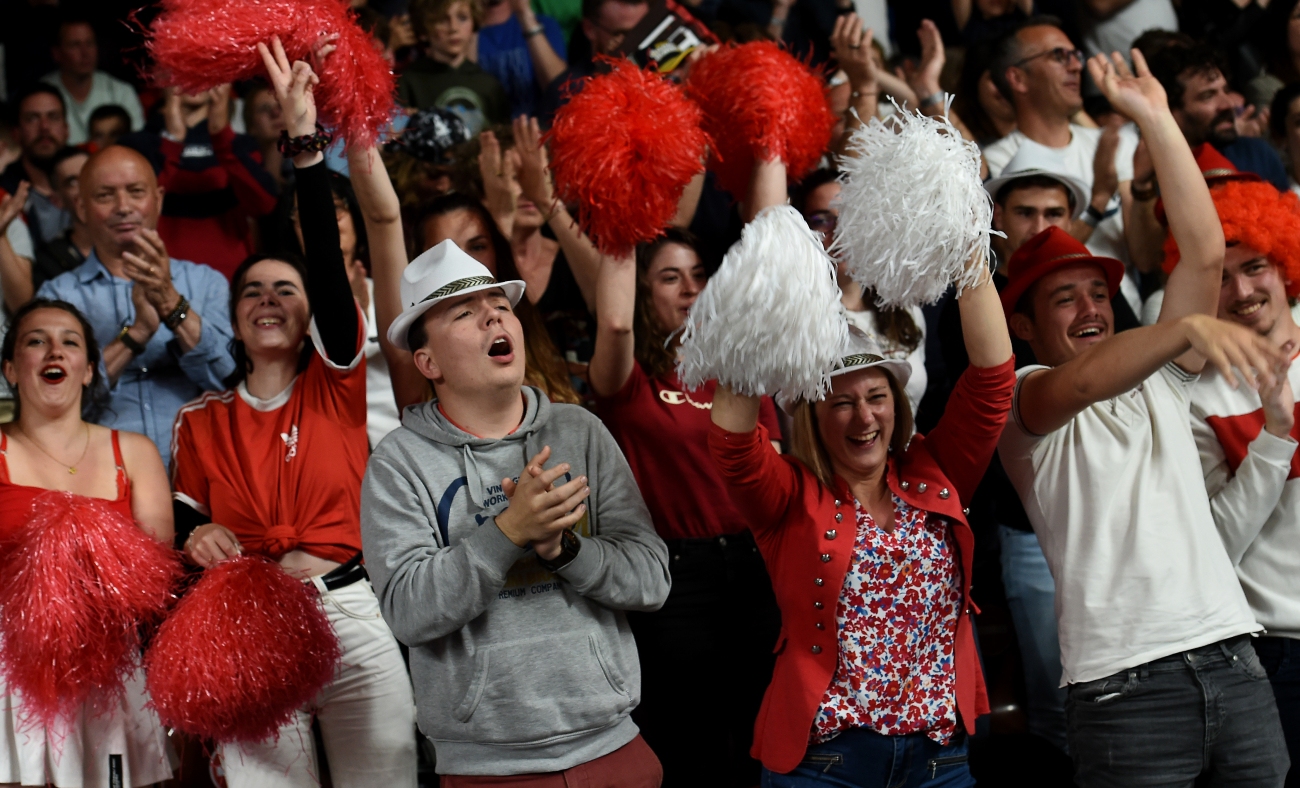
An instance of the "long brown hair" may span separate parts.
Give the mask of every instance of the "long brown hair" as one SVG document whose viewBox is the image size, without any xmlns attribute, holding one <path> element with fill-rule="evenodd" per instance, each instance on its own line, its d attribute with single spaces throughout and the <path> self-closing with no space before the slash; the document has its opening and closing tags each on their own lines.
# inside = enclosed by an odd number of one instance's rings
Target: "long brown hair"
<svg viewBox="0 0 1300 788">
<path fill-rule="evenodd" d="M 634 320 L 634 357 L 650 377 L 662 377 L 671 371 L 676 361 L 676 349 L 669 346 L 672 334 L 660 325 L 655 313 L 649 278 L 650 268 L 659 251 L 670 244 L 677 244 L 691 249 L 702 262 L 703 258 L 697 237 L 688 230 L 670 227 L 665 230 L 664 235 L 649 243 L 639 246 L 636 253 L 637 275 Z"/>
<path fill-rule="evenodd" d="M 835 472 L 828 452 L 821 437 L 815 403 L 802 399 L 795 407 L 790 442 L 791 454 L 810 470 L 826 488 L 833 488 Z M 914 423 L 911 408 L 903 389 L 891 372 L 881 369 L 888 382 L 894 405 L 894 423 L 890 441 L 890 451 L 896 456 L 901 456 L 910 442 L 914 428 Z"/>
<path fill-rule="evenodd" d="M 558 352 L 540 312 L 525 295 L 513 309 L 524 331 L 525 359 L 525 382 L 542 390 L 551 401 L 581 405 L 581 399 L 570 382 L 567 365 Z M 495 275 L 499 281 L 522 280 L 518 272 L 510 245 L 484 206 L 477 200 L 466 194 L 451 193 L 433 200 L 419 213 L 414 226 L 420 252 L 428 247 L 423 242 L 423 226 L 429 219 L 462 210 L 471 211 L 486 229 L 492 244 L 497 268 Z"/>
</svg>

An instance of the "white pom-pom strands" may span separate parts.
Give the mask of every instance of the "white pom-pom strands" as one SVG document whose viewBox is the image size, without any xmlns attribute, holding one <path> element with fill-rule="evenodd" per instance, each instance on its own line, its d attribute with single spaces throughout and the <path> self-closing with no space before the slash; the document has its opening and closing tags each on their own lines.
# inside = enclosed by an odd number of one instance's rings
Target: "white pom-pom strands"
<svg viewBox="0 0 1300 788">
<path fill-rule="evenodd" d="M 851 278 L 875 292 L 879 305 L 903 308 L 937 301 L 952 283 L 959 291 L 978 282 L 981 267 L 969 265 L 974 256 L 987 259 L 993 205 L 980 180 L 980 153 L 976 144 L 963 138 L 947 117 L 930 117 L 901 109 L 886 122 L 875 119 L 853 131 L 841 164 L 843 187 L 838 199 L 839 214 L 832 253 L 843 260 Z"/>
<path fill-rule="evenodd" d="M 765 209 L 743 230 L 741 239 L 728 251 L 720 267 L 692 307 L 685 324 L 678 370 L 684 385 L 694 389 L 711 378 L 745 396 L 771 395 L 780 390 L 797 397 L 820 399 L 829 389 L 829 374 L 847 346 L 848 328 L 835 279 L 835 264 L 824 251 L 820 241 L 793 207 L 783 205 Z"/>
</svg>

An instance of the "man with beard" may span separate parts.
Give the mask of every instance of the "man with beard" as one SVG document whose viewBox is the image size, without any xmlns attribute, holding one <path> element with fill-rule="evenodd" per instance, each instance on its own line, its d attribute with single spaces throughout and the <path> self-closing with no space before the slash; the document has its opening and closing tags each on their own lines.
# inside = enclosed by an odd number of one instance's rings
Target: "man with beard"
<svg viewBox="0 0 1300 788">
<path fill-rule="evenodd" d="M 1173 115 L 1191 148 L 1209 142 L 1241 171 L 1255 173 L 1283 192 L 1290 186 L 1283 162 L 1267 141 L 1261 138 L 1240 136 L 1237 130 L 1235 106 L 1225 74 L 1222 53 L 1208 44 L 1196 43 L 1183 35 L 1171 39 L 1147 54 L 1151 71 L 1165 89 Z"/>
<path fill-rule="evenodd" d="M 1300 386 L 1300 365 L 1292 364 L 1288 375 L 1280 377 L 1276 385 L 1255 390 L 1248 387 L 1233 388 L 1217 372 L 1205 371 L 1191 392 L 1192 431 L 1196 439 L 1214 520 L 1255 618 L 1267 631 L 1255 640 L 1255 648 L 1272 685 L 1292 762 L 1300 752 L 1300 481 L 1294 389 Z M 1300 205 L 1291 193 L 1280 194 L 1263 182 L 1235 180 L 1211 189 L 1227 243 L 1217 317 L 1242 325 L 1293 355 L 1300 346 L 1300 332 L 1288 300 L 1300 293 Z M 1167 268 L 1177 264 L 1178 248 L 1168 243 Z M 1300 786 L 1300 775 L 1293 767 L 1286 786 Z"/>
<path fill-rule="evenodd" d="M 224 390 L 224 379 L 236 369 L 230 353 L 229 290 L 224 276 L 208 266 L 171 258 L 156 229 L 164 194 L 147 159 L 133 149 L 114 145 L 92 155 L 79 172 L 79 197 L 74 207 L 94 247 L 83 264 L 44 283 L 36 296 L 70 302 L 86 316 L 102 349 L 102 374 L 108 383 L 110 398 L 100 424 L 147 435 L 169 459 L 172 425 L 180 407 L 204 391 Z"/>
<path fill-rule="evenodd" d="M 10 194 L 15 194 L 21 181 L 28 181 L 31 185 L 25 211 L 27 223 L 37 247 L 62 233 L 69 224 L 69 216 L 55 201 L 50 175 L 55 155 L 67 145 L 68 133 L 63 97 L 53 86 L 39 83 L 21 94 L 17 101 L 17 135 L 22 155 L 0 174 L 0 189 Z"/>
</svg>

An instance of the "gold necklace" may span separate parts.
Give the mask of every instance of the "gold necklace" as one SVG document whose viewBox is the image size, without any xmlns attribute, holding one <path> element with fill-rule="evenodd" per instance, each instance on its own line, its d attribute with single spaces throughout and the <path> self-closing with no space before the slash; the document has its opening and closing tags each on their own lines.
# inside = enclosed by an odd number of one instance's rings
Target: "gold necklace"
<svg viewBox="0 0 1300 788">
<path fill-rule="evenodd" d="M 30 442 L 43 453 L 58 464 L 67 468 L 69 474 L 74 476 L 77 472 L 77 467 L 85 457 L 88 450 L 89 442 L 89 426 L 83 422 L 86 436 L 86 441 L 81 454 L 75 464 L 71 465 L 65 464 L 48 451 L 19 425 L 17 428 L 23 435 Z"/>
</svg>

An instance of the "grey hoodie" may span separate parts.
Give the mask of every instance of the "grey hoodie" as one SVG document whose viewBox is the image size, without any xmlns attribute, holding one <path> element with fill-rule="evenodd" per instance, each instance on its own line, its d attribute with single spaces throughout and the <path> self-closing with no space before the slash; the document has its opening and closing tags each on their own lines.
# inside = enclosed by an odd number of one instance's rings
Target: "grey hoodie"
<svg viewBox="0 0 1300 788">
<path fill-rule="evenodd" d="M 420 728 L 435 744 L 439 774 L 504 775 L 564 770 L 609 753 L 633 739 L 638 732 L 629 715 L 640 699 L 640 670 L 634 641 L 623 611 L 659 609 L 670 589 L 666 547 L 656 533 L 626 460 L 601 422 L 579 406 L 550 403 L 538 389 L 524 387 L 526 414 L 517 432 L 500 439 L 479 439 L 456 428 L 432 402 L 406 408 L 402 427 L 389 434 L 372 454 L 364 480 L 361 514 L 364 555 L 385 619 L 398 639 L 409 646 Z M 589 476 L 588 514 L 574 528 L 581 538 L 579 555 L 556 575 L 541 567 L 531 549 L 517 547 L 496 526 L 494 518 L 508 506 L 499 482 L 518 476 L 529 459 L 548 444 L 553 449 L 548 465 L 571 463 L 570 477 Z"/>
</svg>

